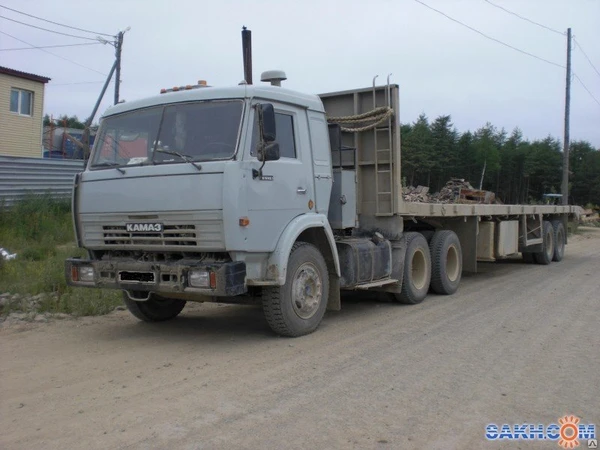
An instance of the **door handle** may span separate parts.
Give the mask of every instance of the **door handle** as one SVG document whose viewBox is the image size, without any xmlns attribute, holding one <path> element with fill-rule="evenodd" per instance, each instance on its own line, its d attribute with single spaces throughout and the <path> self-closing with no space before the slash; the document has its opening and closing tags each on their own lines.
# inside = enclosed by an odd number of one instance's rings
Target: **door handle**
<svg viewBox="0 0 600 450">
<path fill-rule="evenodd" d="M 306 188 L 302 188 L 301 187 L 297 188 L 297 193 L 300 194 L 306 194 L 307 191 Z"/>
</svg>

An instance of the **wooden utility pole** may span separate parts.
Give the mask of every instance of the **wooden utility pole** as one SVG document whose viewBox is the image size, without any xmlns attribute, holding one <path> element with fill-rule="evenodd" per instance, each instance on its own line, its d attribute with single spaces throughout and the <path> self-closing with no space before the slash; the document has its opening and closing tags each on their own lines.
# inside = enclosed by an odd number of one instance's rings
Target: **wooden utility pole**
<svg viewBox="0 0 600 450">
<path fill-rule="evenodd" d="M 119 31 L 115 45 L 116 67 L 115 85 L 114 100 L 114 104 L 117 104 L 119 102 L 120 84 L 121 60 L 121 54 L 123 41 L 123 37 L 124 33 Z"/>
<path fill-rule="evenodd" d="M 571 76 L 571 28 L 568 28 L 567 33 L 567 53 L 566 76 L 565 110 L 564 121 L 563 165 L 562 183 L 561 186 L 562 202 L 563 206 L 568 204 L 569 163 L 569 150 L 570 116 L 570 98 Z"/>
</svg>

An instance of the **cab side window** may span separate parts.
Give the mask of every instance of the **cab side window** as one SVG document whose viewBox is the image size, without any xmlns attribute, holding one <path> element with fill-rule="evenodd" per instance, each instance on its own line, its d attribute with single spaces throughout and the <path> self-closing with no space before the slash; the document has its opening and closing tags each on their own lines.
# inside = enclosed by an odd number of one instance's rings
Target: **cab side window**
<svg viewBox="0 0 600 450">
<path fill-rule="evenodd" d="M 275 116 L 277 137 L 276 141 L 279 145 L 280 151 L 280 157 L 291 158 L 297 158 L 296 151 L 293 115 L 276 112 Z M 257 114 L 255 116 L 252 139 L 252 144 L 251 155 L 256 157 L 256 148 L 259 142 L 258 123 Z"/>
<path fill-rule="evenodd" d="M 294 131 L 293 117 L 294 116 L 280 113 L 275 113 L 277 137 L 276 142 L 279 142 L 280 152 L 280 157 L 296 158 L 295 138 Z"/>
</svg>

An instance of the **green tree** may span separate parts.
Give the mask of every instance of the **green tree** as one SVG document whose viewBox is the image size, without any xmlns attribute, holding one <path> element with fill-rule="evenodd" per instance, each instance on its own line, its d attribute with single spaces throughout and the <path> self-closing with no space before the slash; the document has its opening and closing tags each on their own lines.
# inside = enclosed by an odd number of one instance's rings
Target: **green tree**
<svg viewBox="0 0 600 450">
<path fill-rule="evenodd" d="M 433 164 L 431 156 L 433 150 L 432 139 L 428 120 L 425 114 L 421 114 L 417 120 L 409 129 L 405 128 L 406 132 L 403 143 L 403 155 L 402 164 L 409 185 L 424 184 L 428 183 L 423 178 L 423 174 L 430 174 Z"/>
<path fill-rule="evenodd" d="M 460 165 L 457 142 L 458 138 L 458 134 L 451 121 L 451 115 L 439 116 L 430 126 L 432 146 L 431 157 L 431 171 L 434 176 L 429 185 L 433 190 L 440 190 L 450 178 L 456 176 L 455 172 L 459 169 Z"/>
<path fill-rule="evenodd" d="M 500 154 L 499 150 L 503 137 L 491 123 L 487 122 L 485 126 L 480 128 L 475 132 L 473 144 L 475 152 L 475 161 L 480 171 L 479 178 L 475 182 L 483 187 L 483 183 L 487 181 L 485 186 L 489 188 L 496 174 L 500 167 Z"/>
<path fill-rule="evenodd" d="M 570 199 L 574 204 L 584 205 L 591 203 L 596 205 L 600 205 L 600 150 L 594 148 L 589 142 L 583 141 L 574 141 L 570 143 L 569 157 Z"/>
<path fill-rule="evenodd" d="M 62 115 L 54 119 L 54 124 L 58 127 L 64 127 L 78 129 L 85 129 L 85 123 L 79 120 L 76 115 L 70 116 L 66 115 Z M 46 113 L 43 118 L 43 126 L 49 126 L 51 122 L 51 117 Z"/>
</svg>

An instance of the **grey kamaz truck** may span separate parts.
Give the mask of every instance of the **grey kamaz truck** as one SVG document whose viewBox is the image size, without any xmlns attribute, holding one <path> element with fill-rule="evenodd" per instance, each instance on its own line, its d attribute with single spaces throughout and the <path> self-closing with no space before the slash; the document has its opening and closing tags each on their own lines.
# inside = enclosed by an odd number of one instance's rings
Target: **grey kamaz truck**
<svg viewBox="0 0 600 450">
<path fill-rule="evenodd" d="M 399 302 L 413 304 L 423 301 L 429 292 L 450 295 L 458 289 L 463 271 L 476 272 L 478 261 L 492 261 L 521 253 L 525 262 L 545 264 L 562 260 L 566 242 L 566 219 L 574 207 L 550 205 L 445 204 L 404 202 L 402 192 L 398 85 L 391 84 L 320 95 L 306 95 L 280 86 L 286 75 L 279 71 L 268 71 L 261 78 L 268 84 L 210 87 L 203 83 L 172 88 L 152 97 L 115 105 L 104 113 L 86 169 L 75 178 L 72 207 L 76 240 L 90 255 L 85 259 L 71 258 L 66 261 L 66 277 L 72 286 L 122 289 L 127 309 L 142 321 L 162 321 L 176 317 L 188 302 L 261 303 L 268 324 L 278 335 L 299 336 L 316 330 L 327 309 L 339 310 L 342 290 L 371 290 L 383 292 Z"/>
</svg>

